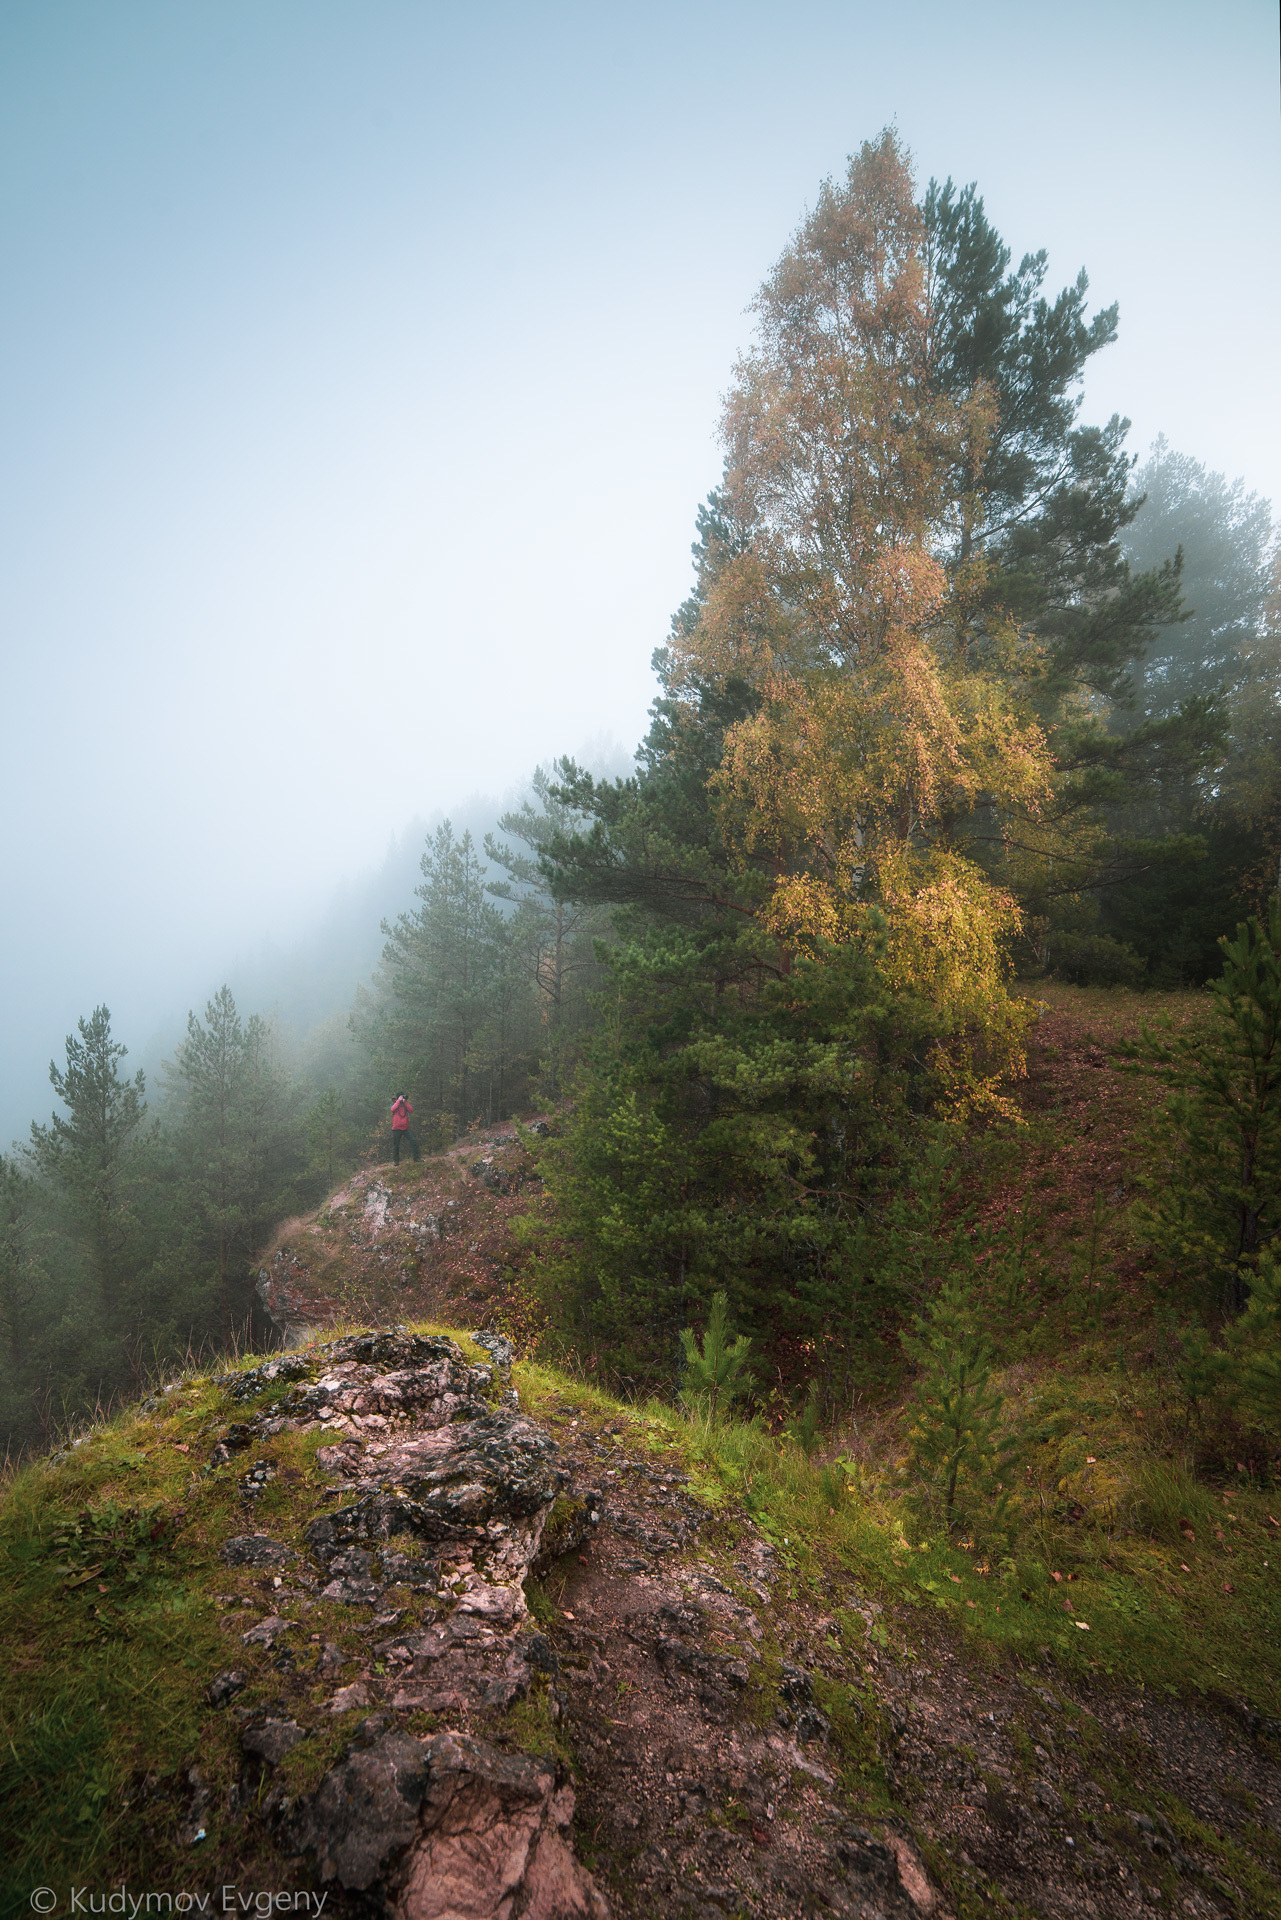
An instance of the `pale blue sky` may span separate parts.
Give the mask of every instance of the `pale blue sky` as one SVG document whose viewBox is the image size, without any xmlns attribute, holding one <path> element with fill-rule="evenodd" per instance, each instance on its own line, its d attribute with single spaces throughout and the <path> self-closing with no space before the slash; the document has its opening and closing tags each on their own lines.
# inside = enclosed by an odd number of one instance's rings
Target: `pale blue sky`
<svg viewBox="0 0 1281 1920">
<path fill-rule="evenodd" d="M 0 943 L 0 1140 L 49 1103 L 44 1064 L 78 1014 L 105 997 L 135 1046 L 172 1010 L 202 1000 L 234 953 L 302 928 L 338 879 L 376 864 L 403 823 L 480 788 L 501 791 L 542 757 L 608 734 L 631 746 L 652 693 L 648 660 L 686 586 L 694 508 L 720 469 L 713 428 L 749 299 L 824 176 L 892 118 L 928 175 L 975 179 L 1014 253 L 1047 245 L 1055 288 L 1086 264 L 1098 303 L 1121 301 L 1121 338 L 1091 373 L 1086 415 L 1130 414 L 1139 452 L 1155 434 L 1279 497 L 1277 19 L 1271 0 L 1186 4 L 814 4 L 445 7 L 331 0 L 10 0 L 0 13 L 0 590 L 4 941 Z"/>
</svg>

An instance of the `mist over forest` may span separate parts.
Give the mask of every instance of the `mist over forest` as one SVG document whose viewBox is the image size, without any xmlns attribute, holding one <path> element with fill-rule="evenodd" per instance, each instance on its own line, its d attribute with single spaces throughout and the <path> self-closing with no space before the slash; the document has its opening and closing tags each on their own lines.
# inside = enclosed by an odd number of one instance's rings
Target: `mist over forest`
<svg viewBox="0 0 1281 1920">
<path fill-rule="evenodd" d="M 345 888 L 305 937 L 242 959 L 164 1040 L 125 1034 L 105 1000 L 85 1010 L 49 1069 L 58 1106 L 4 1162 L 4 1409 L 11 1445 L 31 1446 L 187 1354 L 256 1337 L 254 1275 L 278 1225 L 387 1152 L 388 1102 L 403 1089 L 415 1113 L 414 1154 L 544 1106 L 566 1116 L 547 1178 L 556 1197 L 540 1261 L 549 1341 L 590 1344 L 597 1359 L 658 1384 L 690 1303 L 732 1273 L 732 1305 L 754 1337 L 839 1340 L 822 1373 L 835 1405 L 858 1362 L 859 1326 L 889 1282 L 896 1209 L 957 1150 L 936 1129 L 1011 1121 L 1037 979 L 1160 993 L 1203 986 L 1221 973 L 1225 941 L 1249 916 L 1265 951 L 1281 850 L 1281 605 L 1270 503 L 1159 439 L 1140 462 L 1123 421 L 1079 422 L 1087 364 L 1116 337 L 1117 307 L 1089 310 L 1086 274 L 1051 297 L 1043 252 L 1013 262 L 974 187 L 915 183 L 906 149 L 887 131 L 828 183 L 756 299 L 757 343 L 737 364 L 722 423 L 724 477 L 697 512 L 693 586 L 652 659 L 659 689 L 633 771 L 557 758 L 507 807 L 483 800 L 402 835 L 378 872 Z M 1239 1306 L 1274 1228 L 1273 1191 L 1261 1196 L 1231 1270 Z"/>
<path fill-rule="evenodd" d="M 1043 19 L 992 5 L 972 41 L 930 0 L 906 60 L 901 14 L 816 1 L 786 26 L 778 9 L 465 15 L 415 7 L 90 10 L 0 19 L 0 216 L 13 266 L 3 595 L 13 635 L 0 714 L 7 938 L 0 945 L 0 1635 L 15 1649 L 0 1724 L 0 1794 L 24 1813 L 0 1846 L 22 1912 L 82 1882 L 285 1886 L 257 1898 L 344 1913 L 943 1913 L 1275 1913 L 1281 1701 L 1281 842 L 1281 470 L 1272 426 L 1279 258 L 1259 241 L 1281 162 L 1260 11 L 1230 3 L 1165 35 L 1092 5 Z"/>
</svg>

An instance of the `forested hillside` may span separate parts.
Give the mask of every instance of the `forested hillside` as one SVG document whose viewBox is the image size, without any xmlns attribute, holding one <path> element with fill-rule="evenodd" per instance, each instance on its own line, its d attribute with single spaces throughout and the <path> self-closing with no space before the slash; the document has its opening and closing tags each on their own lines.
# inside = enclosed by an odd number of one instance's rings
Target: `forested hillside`
<svg viewBox="0 0 1281 1920">
<path fill-rule="evenodd" d="M 296 1043 L 222 991 L 191 1022 L 155 1086 L 131 1075 L 105 1006 L 86 1014 L 51 1070 L 59 1111 L 3 1162 L 1 1407 L 12 1448 L 35 1446 L 190 1354 L 252 1337 L 253 1274 L 276 1230 L 362 1164 L 389 1158 L 388 1103 L 405 1091 L 417 1150 L 442 1149 L 475 1128 L 547 1108 L 559 1123 L 536 1148 L 544 1190 L 523 1212 L 521 1257 L 544 1348 L 627 1390 L 690 1391 L 714 1297 L 753 1356 L 737 1398 L 831 1427 L 906 1378 L 946 1403 L 948 1353 L 974 1352 L 969 1381 L 989 1379 L 993 1276 L 1014 1301 L 1032 1268 L 1017 1210 L 974 1211 L 1018 1166 L 1027 1123 L 1020 1096 L 1040 981 L 1144 991 L 1157 1022 L 1172 991 L 1199 991 L 1197 1040 L 1129 1037 L 1133 1069 L 1170 1093 L 1145 1152 L 1155 1195 L 1134 1219 L 1160 1306 L 1209 1397 L 1250 1377 L 1249 1418 L 1276 1433 L 1270 1378 L 1277 1195 L 1278 858 L 1281 853 L 1281 603 L 1269 506 L 1160 442 L 1140 468 L 1123 419 L 1083 424 L 1084 378 L 1120 325 L 1115 306 L 1092 311 L 1086 274 L 1054 293 L 1043 252 L 1014 261 L 973 187 L 918 183 L 898 136 L 886 131 L 826 184 L 756 296 L 754 344 L 734 367 L 720 428 L 725 472 L 697 517 L 694 586 L 653 659 L 660 689 L 632 777 L 606 781 L 562 760 L 478 844 L 446 822 L 427 841 L 416 898 L 383 927 L 383 963 L 350 1007 Z M 916 1465 L 950 1512 L 965 1475 L 925 1416 Z M 977 1492 L 998 1481 L 996 1438 L 970 1461 Z"/>
</svg>

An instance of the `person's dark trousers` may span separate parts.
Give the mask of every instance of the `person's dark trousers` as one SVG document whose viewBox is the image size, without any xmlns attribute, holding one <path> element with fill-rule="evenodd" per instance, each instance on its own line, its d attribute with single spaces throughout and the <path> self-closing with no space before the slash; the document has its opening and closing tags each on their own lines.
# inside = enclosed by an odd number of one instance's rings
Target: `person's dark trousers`
<svg viewBox="0 0 1281 1920">
<path fill-rule="evenodd" d="M 419 1160 L 419 1146 L 411 1130 L 393 1129 L 393 1164 L 399 1166 L 401 1144 L 403 1140 L 407 1143 L 415 1161 Z"/>
</svg>

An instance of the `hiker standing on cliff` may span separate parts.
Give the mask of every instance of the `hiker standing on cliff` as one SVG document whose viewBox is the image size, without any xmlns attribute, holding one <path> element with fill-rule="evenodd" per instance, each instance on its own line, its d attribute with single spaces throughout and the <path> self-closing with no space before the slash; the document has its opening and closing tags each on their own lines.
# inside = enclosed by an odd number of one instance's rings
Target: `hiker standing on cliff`
<svg viewBox="0 0 1281 1920">
<path fill-rule="evenodd" d="M 391 1118 L 393 1149 L 393 1164 L 399 1166 L 401 1143 L 406 1140 L 416 1162 L 419 1158 L 419 1148 L 415 1137 L 410 1130 L 410 1117 L 414 1110 L 403 1092 L 399 1092 L 391 1106 Z"/>
</svg>

